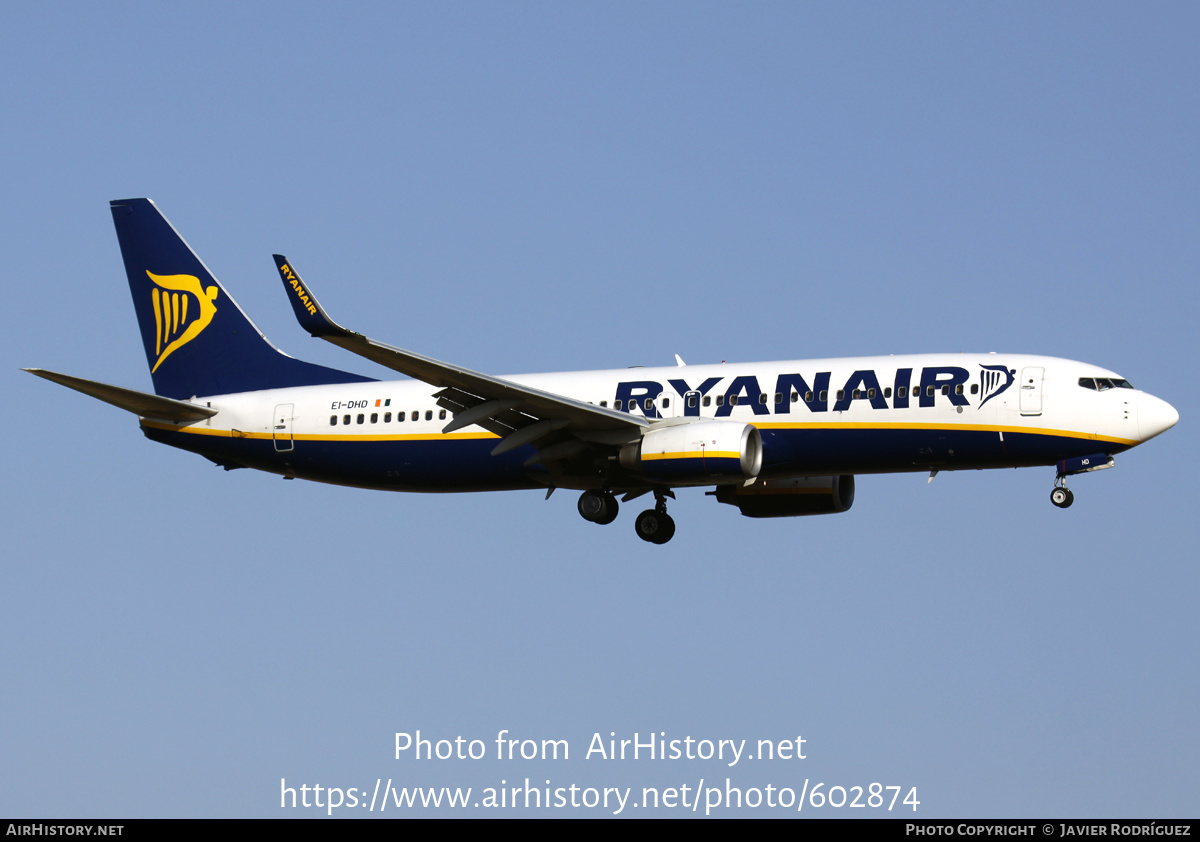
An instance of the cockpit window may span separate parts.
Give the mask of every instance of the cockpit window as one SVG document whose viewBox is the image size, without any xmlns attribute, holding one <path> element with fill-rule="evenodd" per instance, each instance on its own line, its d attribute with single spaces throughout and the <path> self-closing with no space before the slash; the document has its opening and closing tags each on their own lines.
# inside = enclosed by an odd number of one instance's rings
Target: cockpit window
<svg viewBox="0 0 1200 842">
<path fill-rule="evenodd" d="M 1080 387 L 1098 391 L 1106 391 L 1114 388 L 1133 389 L 1132 385 L 1126 380 L 1118 378 L 1085 378 L 1079 378 L 1078 383 Z"/>
</svg>

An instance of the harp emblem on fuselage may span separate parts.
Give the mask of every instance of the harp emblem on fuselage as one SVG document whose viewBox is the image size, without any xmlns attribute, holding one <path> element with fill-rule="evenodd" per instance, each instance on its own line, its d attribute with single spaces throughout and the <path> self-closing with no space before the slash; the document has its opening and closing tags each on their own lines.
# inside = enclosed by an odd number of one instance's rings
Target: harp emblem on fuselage
<svg viewBox="0 0 1200 842">
<path fill-rule="evenodd" d="M 198 277 L 191 275 L 173 275 L 161 276 L 146 272 L 155 286 L 150 290 L 156 331 L 155 342 L 156 361 L 152 369 L 152 374 L 169 355 L 197 337 L 211 322 L 217 310 L 215 303 L 219 290 L 215 284 L 204 289 Z"/>
<path fill-rule="evenodd" d="M 987 366 L 981 365 L 981 395 L 982 399 L 978 407 L 979 409 L 992 398 L 1002 393 L 1015 381 L 1015 370 L 1011 370 L 1004 366 Z"/>
</svg>

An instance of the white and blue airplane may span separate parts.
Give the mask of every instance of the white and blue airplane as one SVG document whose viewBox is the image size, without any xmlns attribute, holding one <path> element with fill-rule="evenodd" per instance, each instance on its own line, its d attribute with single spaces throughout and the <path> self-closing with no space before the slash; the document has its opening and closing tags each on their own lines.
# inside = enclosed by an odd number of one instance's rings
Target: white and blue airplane
<svg viewBox="0 0 1200 842">
<path fill-rule="evenodd" d="M 383 381 L 301 361 L 279 351 L 267 340 L 149 199 L 110 202 L 155 391 L 151 394 L 39 369 L 30 372 L 134 413 L 148 438 L 203 455 L 226 469 L 253 468 L 293 478 L 392 491 L 453 492 L 521 489 L 577 489 L 579 515 L 596 524 L 612 523 L 622 502 L 653 493 L 656 505 L 636 517 L 636 534 L 650 543 L 666 543 L 676 530 L 665 504 L 677 487 L 713 486 L 712 495 L 752 518 L 841 513 L 852 507 L 856 474 L 997 468 L 1055 466 L 1052 503 L 1064 509 L 1074 501 L 1066 477 L 1113 466 L 1113 456 L 1161 434 L 1178 421 L 1176 409 L 1105 368 L 1064 359 L 1018 354 L 936 354 L 704 365 L 636 369 L 492 376 L 379 343 L 331 320 L 289 262 L 276 254 L 277 267 L 299 323 L 309 333 L 414 379 Z"/>
</svg>

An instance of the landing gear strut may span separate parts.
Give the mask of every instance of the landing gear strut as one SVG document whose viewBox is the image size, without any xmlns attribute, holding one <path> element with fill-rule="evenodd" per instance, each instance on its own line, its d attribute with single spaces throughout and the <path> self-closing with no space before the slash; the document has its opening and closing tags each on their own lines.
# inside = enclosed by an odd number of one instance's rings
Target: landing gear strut
<svg viewBox="0 0 1200 842">
<path fill-rule="evenodd" d="M 585 520 L 602 525 L 611 523 L 617 516 L 619 509 L 618 501 L 611 492 L 604 490 L 590 490 L 584 492 L 579 499 L 577 507 L 580 514 Z"/>
<path fill-rule="evenodd" d="M 1065 509 L 1072 505 L 1075 496 L 1065 484 L 1065 478 L 1061 476 L 1056 478 L 1055 486 L 1051 494 L 1051 502 L 1057 507 Z"/>
<path fill-rule="evenodd" d="M 655 490 L 656 502 L 655 508 L 642 512 L 635 521 L 635 527 L 638 537 L 648 542 L 658 544 L 664 544 L 672 538 L 675 532 L 675 522 L 666 512 L 665 494 Z"/>
</svg>

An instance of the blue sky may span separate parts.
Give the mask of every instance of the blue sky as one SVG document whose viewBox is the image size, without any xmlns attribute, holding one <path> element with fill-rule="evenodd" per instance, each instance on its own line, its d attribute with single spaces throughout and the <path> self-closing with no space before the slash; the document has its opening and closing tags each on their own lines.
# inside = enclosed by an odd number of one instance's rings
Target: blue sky
<svg viewBox="0 0 1200 842">
<path fill-rule="evenodd" d="M 1196 268 L 1200 263 L 1200 14 L 1194 4 L 347 4 L 8 4 L 0 34 L 5 175 L 4 490 L 0 694 L 0 814 L 38 816 L 295 816 L 279 807 L 279 785 L 487 787 L 528 778 L 558 786 L 670 787 L 729 778 L 736 787 L 916 785 L 922 817 L 1194 816 L 1200 767 L 1198 574 L 1192 527 L 1197 496 L 1187 470 L 1198 401 L 1179 373 L 1195 359 Z M 754 521 L 689 490 L 671 507 L 680 531 L 664 548 L 637 541 L 629 508 L 606 529 L 579 519 L 573 494 L 393 495 L 231 472 L 143 440 L 131 416 L 18 371 L 31 365 L 149 390 L 107 200 L 151 196 L 268 336 L 292 355 L 380 377 L 386 373 L 300 332 L 280 292 L 270 254 L 286 253 L 339 321 L 389 343 L 496 374 L 702 362 L 989 350 L 1057 355 L 1109 367 L 1180 410 L 1177 428 L 1075 483 L 1071 510 L 1050 506 L 1051 469 L 860 477 L 854 510 L 834 517 Z M 678 739 L 806 739 L 803 762 L 584 760 L 591 737 L 656 732 Z M 395 761 L 394 733 L 439 737 L 568 739 L 568 761 Z"/>
</svg>

